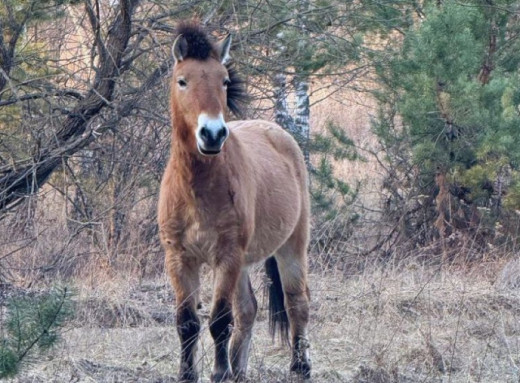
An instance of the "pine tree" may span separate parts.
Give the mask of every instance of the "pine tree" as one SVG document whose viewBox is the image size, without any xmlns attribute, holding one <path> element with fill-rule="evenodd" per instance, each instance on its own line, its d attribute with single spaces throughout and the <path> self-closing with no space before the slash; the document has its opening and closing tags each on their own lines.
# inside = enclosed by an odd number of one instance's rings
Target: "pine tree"
<svg viewBox="0 0 520 383">
<path fill-rule="evenodd" d="M 402 44 L 375 56 L 377 74 L 381 87 L 376 93 L 381 109 L 380 115 L 374 122 L 374 129 L 398 172 L 415 172 L 408 187 L 416 191 L 411 194 L 429 196 L 427 205 L 436 208 L 437 213 L 429 216 L 429 227 L 435 226 L 440 235 L 445 235 L 457 229 L 481 225 L 483 219 L 498 217 L 504 206 L 518 208 L 517 185 L 520 173 L 520 86 L 519 69 L 520 55 L 518 33 L 520 26 L 515 15 L 516 3 L 511 1 L 485 2 L 474 1 L 463 3 L 449 0 L 430 4 L 419 10 L 416 17 L 403 17 Z"/>
<path fill-rule="evenodd" d="M 14 297 L 8 302 L 6 317 L 2 324 L 0 343 L 0 379 L 15 376 L 25 364 L 37 360 L 40 355 L 48 350 L 58 342 L 60 331 L 66 321 L 71 318 L 73 312 L 72 297 L 70 289 L 63 287 L 57 287 L 42 295 L 37 296 Z"/>
<path fill-rule="evenodd" d="M 353 142 L 339 126 L 329 121 L 325 132 L 315 134 L 310 142 L 310 151 L 319 155 L 318 163 L 311 169 L 312 181 L 311 193 L 316 213 L 325 212 L 325 219 L 332 219 L 339 214 L 344 213 L 352 204 L 356 200 L 359 190 L 359 184 L 353 187 L 334 175 L 334 163 L 338 161 L 362 161 L 365 159 L 360 156 L 355 147 Z M 348 219 L 354 220 L 358 217 L 354 215 Z"/>
</svg>

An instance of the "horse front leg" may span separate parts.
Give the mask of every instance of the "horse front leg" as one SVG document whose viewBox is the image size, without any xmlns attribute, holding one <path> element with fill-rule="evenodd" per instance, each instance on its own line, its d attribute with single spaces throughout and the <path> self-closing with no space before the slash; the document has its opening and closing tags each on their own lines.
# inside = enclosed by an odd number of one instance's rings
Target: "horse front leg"
<svg viewBox="0 0 520 383">
<path fill-rule="evenodd" d="M 167 251 L 166 256 L 166 266 L 176 297 L 176 327 L 180 341 L 181 347 L 181 353 L 179 375 L 178 382 L 198 382 L 198 376 L 195 361 L 198 338 L 200 330 L 200 321 L 197 314 L 198 296 L 200 284 L 199 279 L 199 272 L 200 264 L 190 261 L 174 251 Z"/>
<path fill-rule="evenodd" d="M 215 358 L 213 371 L 211 377 L 211 382 L 223 382 L 232 378 L 228 347 L 230 338 L 232 333 L 233 319 L 233 314 L 232 301 L 240 273 L 242 256 L 232 252 L 225 258 L 218 261 L 214 270 L 215 276 L 213 302 L 210 318 L 210 323 L 209 328 L 215 344 Z"/>
</svg>

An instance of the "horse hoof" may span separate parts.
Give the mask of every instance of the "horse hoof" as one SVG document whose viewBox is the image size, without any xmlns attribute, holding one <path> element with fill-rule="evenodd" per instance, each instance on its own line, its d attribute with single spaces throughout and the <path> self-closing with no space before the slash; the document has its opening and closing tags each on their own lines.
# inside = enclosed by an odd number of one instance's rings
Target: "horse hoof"
<svg viewBox="0 0 520 383">
<path fill-rule="evenodd" d="M 232 379 L 232 375 L 230 370 L 226 370 L 224 371 L 220 371 L 212 373 L 210 380 L 214 383 L 221 383 L 226 381 Z"/>
<path fill-rule="evenodd" d="M 291 363 L 290 371 L 295 373 L 300 376 L 305 380 L 309 380 L 311 377 L 311 366 L 309 362 L 300 360 L 296 360 Z"/>
<path fill-rule="evenodd" d="M 181 383 L 194 383 L 198 382 L 198 373 L 192 370 L 188 370 L 186 371 L 182 371 L 179 375 L 178 382 Z"/>
<path fill-rule="evenodd" d="M 243 383 L 248 381 L 246 377 L 246 373 L 242 371 L 234 374 L 234 381 L 237 383 Z"/>
</svg>

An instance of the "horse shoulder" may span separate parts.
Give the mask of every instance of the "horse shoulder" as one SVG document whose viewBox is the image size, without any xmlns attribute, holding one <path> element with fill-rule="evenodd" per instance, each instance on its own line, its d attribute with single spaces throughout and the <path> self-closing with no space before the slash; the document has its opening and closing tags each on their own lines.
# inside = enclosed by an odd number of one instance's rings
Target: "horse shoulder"
<svg viewBox="0 0 520 383">
<path fill-rule="evenodd" d="M 196 214 L 195 209 L 191 200 L 191 196 L 185 196 L 186 193 L 181 193 L 182 187 L 180 187 L 178 178 L 173 165 L 170 161 L 166 168 L 161 182 L 158 206 L 158 223 L 161 242 L 169 246 L 182 247 L 182 242 L 184 233 L 189 226 L 192 225 Z"/>
</svg>

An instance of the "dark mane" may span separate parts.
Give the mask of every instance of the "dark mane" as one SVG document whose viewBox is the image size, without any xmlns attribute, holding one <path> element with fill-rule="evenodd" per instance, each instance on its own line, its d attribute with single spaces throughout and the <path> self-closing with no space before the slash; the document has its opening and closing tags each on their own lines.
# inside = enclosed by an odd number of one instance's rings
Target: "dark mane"
<svg viewBox="0 0 520 383">
<path fill-rule="evenodd" d="M 219 54 L 216 52 L 215 47 L 207 33 L 198 25 L 193 23 L 181 23 L 177 29 L 178 34 L 182 34 L 187 43 L 186 52 L 182 52 L 184 57 L 199 60 L 205 60 L 211 57 L 219 59 Z M 230 111 L 237 117 L 243 117 L 243 108 L 247 103 L 249 99 L 246 89 L 245 81 L 240 77 L 233 63 L 228 61 L 225 65 L 228 72 L 230 83 L 227 88 L 227 105 Z"/>
<path fill-rule="evenodd" d="M 225 64 L 227 69 L 230 82 L 227 88 L 227 105 L 230 111 L 236 116 L 240 118 L 244 117 L 243 113 L 243 109 L 249 100 L 249 97 L 246 90 L 246 86 L 245 82 L 239 75 L 235 68 L 233 62 Z"/>
<path fill-rule="evenodd" d="M 213 44 L 211 42 L 207 34 L 200 26 L 190 23 L 182 23 L 177 27 L 177 32 L 183 36 L 187 43 L 187 51 L 183 53 L 184 58 L 191 58 L 199 60 L 207 60 L 212 54 L 216 56 Z"/>
</svg>

